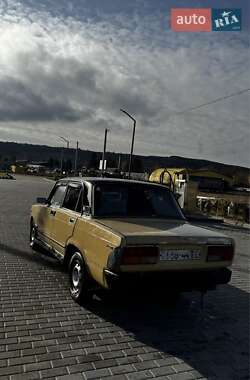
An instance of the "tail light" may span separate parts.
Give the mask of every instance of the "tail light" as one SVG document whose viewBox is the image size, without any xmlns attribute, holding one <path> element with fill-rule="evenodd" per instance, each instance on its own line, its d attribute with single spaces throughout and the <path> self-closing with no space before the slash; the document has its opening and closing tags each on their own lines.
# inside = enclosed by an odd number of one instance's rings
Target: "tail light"
<svg viewBox="0 0 250 380">
<path fill-rule="evenodd" d="M 159 248 L 151 246 L 153 247 L 126 247 L 124 248 L 121 260 L 121 265 L 151 264 L 155 264 L 157 262 L 158 256 L 158 249 Z"/>
<path fill-rule="evenodd" d="M 208 246 L 207 260 L 208 262 L 223 261 L 232 261 L 233 259 L 234 253 L 234 249 L 233 245 L 220 245 L 216 246 Z"/>
</svg>

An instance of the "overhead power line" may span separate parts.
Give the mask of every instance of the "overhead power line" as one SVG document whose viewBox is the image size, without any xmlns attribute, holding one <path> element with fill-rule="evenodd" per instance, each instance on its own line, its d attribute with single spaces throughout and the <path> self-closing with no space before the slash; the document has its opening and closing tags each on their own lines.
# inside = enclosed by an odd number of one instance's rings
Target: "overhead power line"
<svg viewBox="0 0 250 380">
<path fill-rule="evenodd" d="M 177 115 L 184 114 L 184 113 L 193 111 L 194 110 L 210 105 L 224 100 L 232 97 L 240 95 L 248 91 L 250 91 L 250 88 L 249 88 L 230 94 L 229 95 L 218 98 L 206 103 L 196 106 L 190 108 L 179 112 L 177 112 L 172 116 Z"/>
</svg>

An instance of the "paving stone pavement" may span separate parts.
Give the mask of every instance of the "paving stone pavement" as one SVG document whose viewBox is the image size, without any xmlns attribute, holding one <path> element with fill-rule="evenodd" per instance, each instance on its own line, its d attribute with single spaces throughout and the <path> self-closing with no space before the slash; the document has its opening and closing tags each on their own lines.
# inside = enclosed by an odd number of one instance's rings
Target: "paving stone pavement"
<svg viewBox="0 0 250 380">
<path fill-rule="evenodd" d="M 161 379 L 174 380 L 205 379 L 236 380 L 249 379 L 249 230 L 228 226 L 210 226 L 210 228 L 220 229 L 236 239 L 237 251 L 232 282 L 228 285 L 220 287 L 206 296 L 204 310 L 200 310 L 198 293 L 185 293 L 174 303 L 169 300 L 167 294 L 162 293 L 160 302 L 153 299 L 135 302 L 120 300 L 107 301 L 97 298 L 84 308 L 71 301 L 67 286 L 67 275 L 57 261 L 47 256 L 32 252 L 28 245 L 29 213 L 31 204 L 37 196 L 42 196 L 48 192 L 52 184 L 44 179 L 18 176 L 16 181 L 1 181 L 0 186 L 0 379 L 53 379 L 68 380 L 106 379 L 123 380 Z"/>
</svg>

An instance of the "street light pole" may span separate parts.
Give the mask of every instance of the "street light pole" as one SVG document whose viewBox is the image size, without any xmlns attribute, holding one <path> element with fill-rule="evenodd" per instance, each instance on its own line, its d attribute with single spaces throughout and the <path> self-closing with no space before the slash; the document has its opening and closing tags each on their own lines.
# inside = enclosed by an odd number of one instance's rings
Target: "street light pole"
<svg viewBox="0 0 250 380">
<path fill-rule="evenodd" d="M 105 166 L 105 162 L 106 148 L 107 138 L 107 134 L 109 130 L 107 128 L 105 129 L 104 140 L 103 152 L 102 159 L 102 166 L 101 171 L 102 169 L 102 174 L 103 176 Z"/>
<path fill-rule="evenodd" d="M 66 141 L 66 146 L 68 150 L 69 148 L 69 140 L 68 140 L 65 138 L 61 136 L 59 136 L 65 143 Z"/>
<path fill-rule="evenodd" d="M 122 109 L 120 109 L 120 111 L 127 115 L 129 118 L 133 120 L 133 129 L 131 145 L 131 149 L 130 154 L 129 163 L 128 178 L 130 179 L 132 164 L 133 153 L 134 145 L 135 132 L 136 126 L 136 119 L 133 117 L 126 111 Z"/>
</svg>

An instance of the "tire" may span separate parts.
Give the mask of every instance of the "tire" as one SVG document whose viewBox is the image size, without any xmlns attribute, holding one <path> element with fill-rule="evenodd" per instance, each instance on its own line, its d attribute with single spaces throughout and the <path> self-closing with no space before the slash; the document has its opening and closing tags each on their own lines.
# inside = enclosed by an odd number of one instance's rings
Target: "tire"
<svg viewBox="0 0 250 380">
<path fill-rule="evenodd" d="M 30 225 L 30 246 L 32 250 L 38 250 L 39 248 L 39 246 L 36 241 L 37 231 L 35 226 L 32 222 Z"/>
<path fill-rule="evenodd" d="M 85 265 L 84 260 L 82 256 L 79 252 L 75 252 L 72 256 L 69 265 L 69 281 L 70 287 L 69 285 L 70 294 L 74 301 L 80 304 L 90 300 L 92 295 L 90 289 L 90 278 Z"/>
</svg>

